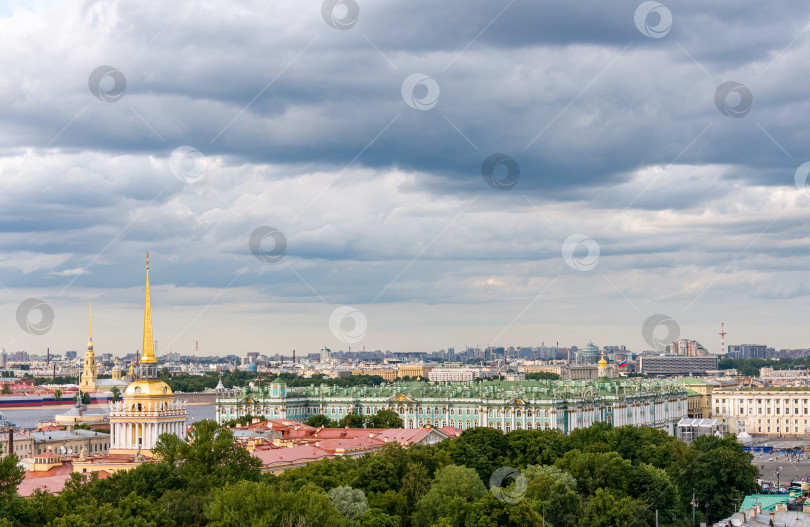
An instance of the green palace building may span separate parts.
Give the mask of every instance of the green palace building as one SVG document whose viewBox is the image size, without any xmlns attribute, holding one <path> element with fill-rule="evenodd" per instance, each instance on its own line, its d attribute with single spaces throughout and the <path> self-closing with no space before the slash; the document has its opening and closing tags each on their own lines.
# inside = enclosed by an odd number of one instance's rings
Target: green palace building
<svg viewBox="0 0 810 527">
<path fill-rule="evenodd" d="M 289 388 L 279 378 L 267 385 L 250 385 L 237 395 L 217 397 L 216 418 L 219 423 L 247 415 L 272 419 L 286 418 L 302 422 L 319 413 L 336 420 L 353 413 L 366 417 L 386 408 L 395 412 L 403 419 L 405 428 L 454 426 L 463 430 L 484 425 L 507 432 L 520 429 L 558 429 L 565 433 L 600 422 L 606 422 L 615 426 L 629 425 L 654 427 L 674 434 L 676 423 L 687 414 L 687 391 L 681 387 L 665 381 L 610 379 L 571 381 L 531 381 L 397 382 L 375 386 L 363 386 L 347 388 L 313 384 L 302 388 Z"/>
</svg>

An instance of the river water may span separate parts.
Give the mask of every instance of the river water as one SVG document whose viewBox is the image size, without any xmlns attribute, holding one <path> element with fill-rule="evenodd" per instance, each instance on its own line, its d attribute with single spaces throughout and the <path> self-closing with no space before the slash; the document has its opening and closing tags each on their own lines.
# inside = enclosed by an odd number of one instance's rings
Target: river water
<svg viewBox="0 0 810 527">
<path fill-rule="evenodd" d="M 56 414 L 64 413 L 70 410 L 71 406 L 51 406 L 49 407 L 36 407 L 20 409 L 0 409 L 0 413 L 15 424 L 19 428 L 27 429 L 36 428 L 39 421 L 52 420 Z M 201 420 L 215 418 L 215 409 L 214 405 L 205 404 L 207 405 L 191 405 L 187 406 L 188 424 Z M 90 412 L 108 415 L 107 407 L 93 405 L 88 408 Z"/>
</svg>

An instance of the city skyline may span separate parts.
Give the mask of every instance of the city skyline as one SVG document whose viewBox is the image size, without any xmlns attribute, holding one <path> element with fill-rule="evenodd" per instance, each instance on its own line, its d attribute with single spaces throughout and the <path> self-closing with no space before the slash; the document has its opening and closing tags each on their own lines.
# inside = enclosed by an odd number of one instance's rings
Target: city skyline
<svg viewBox="0 0 810 527">
<path fill-rule="evenodd" d="M 38 353 L 85 349 L 87 298 L 93 297 L 96 350 L 121 356 L 139 349 L 142 264 L 147 249 L 152 253 L 152 294 L 160 352 L 192 353 L 198 340 L 201 354 L 312 353 L 322 347 L 422 351 L 471 346 L 623 344 L 633 351 L 648 349 L 650 317 L 679 333 L 718 354 L 722 322 L 728 344 L 757 343 L 776 348 L 809 348 L 799 318 L 810 291 L 805 261 L 810 254 L 807 129 L 803 120 L 810 39 L 801 2 L 707 6 L 697 2 L 585 2 L 572 6 L 545 2 L 468 2 L 461 8 L 422 2 L 385 6 L 363 1 L 329 2 L 233 5 L 216 1 L 197 8 L 117 2 L 93 5 L 56 1 L 0 5 L 0 40 L 8 50 L 30 42 L 26 54 L 0 57 L 8 82 L 0 86 L 5 112 L 0 124 L 0 218 L 4 229 L 0 241 L 0 347 Z M 51 34 L 60 34 L 60 46 L 48 45 Z"/>
</svg>

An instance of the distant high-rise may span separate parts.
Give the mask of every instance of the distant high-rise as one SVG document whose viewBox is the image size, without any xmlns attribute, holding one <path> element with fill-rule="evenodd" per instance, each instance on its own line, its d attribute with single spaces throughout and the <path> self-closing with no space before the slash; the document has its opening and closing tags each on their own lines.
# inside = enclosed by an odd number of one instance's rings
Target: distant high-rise
<svg viewBox="0 0 810 527">
<path fill-rule="evenodd" d="M 745 344 L 740 345 L 728 345 L 728 357 L 733 358 L 767 358 L 767 345 Z"/>
<path fill-rule="evenodd" d="M 698 342 L 694 340 L 685 339 L 681 339 L 677 341 L 674 341 L 670 344 L 669 351 L 672 354 L 683 356 L 703 356 L 708 354 L 707 350 Z"/>
<path fill-rule="evenodd" d="M 576 363 L 581 365 L 590 364 L 595 364 L 599 361 L 600 357 L 600 352 L 599 348 L 589 341 L 588 345 L 581 350 L 577 350 L 576 357 Z"/>
</svg>

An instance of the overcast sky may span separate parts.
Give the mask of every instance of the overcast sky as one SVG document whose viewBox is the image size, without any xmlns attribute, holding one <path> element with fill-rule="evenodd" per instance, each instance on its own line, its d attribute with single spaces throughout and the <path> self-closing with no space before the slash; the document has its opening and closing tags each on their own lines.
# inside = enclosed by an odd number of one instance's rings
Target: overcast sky
<svg viewBox="0 0 810 527">
<path fill-rule="evenodd" d="M 0 343 L 9 351 L 84 350 L 87 330 L 87 298 L 93 297 L 95 351 L 124 354 L 141 348 L 145 253 L 149 250 L 154 328 L 160 352 L 192 353 L 197 340 L 202 354 L 316 352 L 322 347 L 422 352 L 467 346 L 608 345 L 647 350 L 676 333 L 720 352 L 720 323 L 726 322 L 726 343 L 762 343 L 778 348 L 810 346 L 804 320 L 810 293 L 810 194 L 806 187 L 810 156 L 810 14 L 802 1 L 639 2 L 505 0 L 429 1 L 312 0 L 212 2 L 49 1 L 0 3 L 0 302 Z"/>
</svg>

